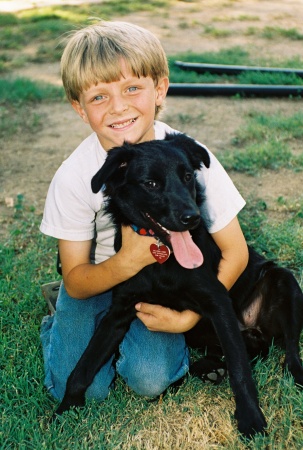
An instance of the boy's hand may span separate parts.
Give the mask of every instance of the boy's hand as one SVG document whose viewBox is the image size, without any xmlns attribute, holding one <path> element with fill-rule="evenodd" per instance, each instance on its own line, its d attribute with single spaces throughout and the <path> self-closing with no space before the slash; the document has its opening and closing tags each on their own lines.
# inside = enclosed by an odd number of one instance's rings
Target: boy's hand
<svg viewBox="0 0 303 450">
<path fill-rule="evenodd" d="M 174 333 L 183 333 L 191 329 L 198 323 L 201 318 L 201 316 L 193 311 L 187 310 L 179 312 L 166 307 L 140 302 L 135 307 L 137 311 L 137 316 L 145 325 L 150 331 L 154 331 Z"/>
<path fill-rule="evenodd" d="M 70 296 L 79 299 L 86 299 L 111 289 L 116 285 L 134 276 L 147 265 L 155 263 L 156 261 L 150 252 L 150 245 L 157 240 L 152 237 L 139 236 L 131 227 L 122 227 L 122 246 L 118 253 L 98 264 L 93 264 L 90 262 L 91 240 L 83 241 L 73 241 L 59 240 L 59 248 L 62 265 L 63 278 L 66 290 Z"/>
<path fill-rule="evenodd" d="M 152 264 L 156 262 L 150 251 L 150 245 L 156 242 L 156 240 L 154 237 L 142 236 L 136 233 L 131 227 L 127 226 L 122 226 L 122 246 L 119 252 L 120 257 L 125 259 L 129 264 L 135 266 L 133 267 L 138 267 L 138 271 L 148 265 Z"/>
</svg>

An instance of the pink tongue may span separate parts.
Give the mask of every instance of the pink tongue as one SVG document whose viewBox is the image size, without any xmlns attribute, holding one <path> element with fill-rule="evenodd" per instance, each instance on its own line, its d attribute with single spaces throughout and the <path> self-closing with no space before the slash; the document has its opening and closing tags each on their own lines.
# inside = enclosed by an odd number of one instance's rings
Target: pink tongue
<svg viewBox="0 0 303 450">
<path fill-rule="evenodd" d="M 181 232 L 177 232 L 171 231 L 170 234 L 171 239 L 170 240 L 173 250 L 176 259 L 181 266 L 188 269 L 193 269 L 198 267 L 202 265 L 204 259 L 202 254 L 200 250 L 197 246 L 193 241 L 190 235 L 189 231 Z"/>
</svg>

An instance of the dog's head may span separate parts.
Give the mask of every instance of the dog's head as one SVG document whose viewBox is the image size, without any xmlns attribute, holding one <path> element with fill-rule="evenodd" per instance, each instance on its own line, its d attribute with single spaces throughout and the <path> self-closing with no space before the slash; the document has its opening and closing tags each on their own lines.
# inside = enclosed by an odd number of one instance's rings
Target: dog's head
<svg viewBox="0 0 303 450">
<path fill-rule="evenodd" d="M 195 175 L 195 171 L 201 168 L 203 164 L 209 168 L 210 160 L 207 150 L 195 141 L 183 134 L 167 134 L 165 140 L 156 140 L 133 145 L 126 143 L 109 151 L 107 158 L 104 164 L 92 179 L 91 186 L 95 194 L 103 187 L 105 195 L 110 198 L 110 202 L 117 205 L 120 213 L 118 221 L 126 225 L 134 223 L 141 227 L 151 227 L 150 219 L 146 217 L 146 213 L 166 228 L 178 231 L 195 228 L 199 221 L 199 199 L 197 195 L 198 188 Z"/>
<path fill-rule="evenodd" d="M 183 134 L 168 134 L 164 140 L 155 140 L 133 145 L 126 143 L 109 151 L 107 158 L 104 164 L 92 179 L 91 186 L 95 194 L 102 188 L 109 201 L 107 209 L 116 225 L 129 225 L 134 224 L 141 228 L 152 229 L 160 239 L 167 242 L 174 248 L 175 254 L 174 242 L 188 242 L 189 231 L 197 227 L 201 219 L 200 207 L 202 200 L 201 189 L 196 180 L 195 171 L 200 169 L 203 164 L 208 168 L 210 163 L 209 155 L 206 149 L 195 141 Z"/>
</svg>

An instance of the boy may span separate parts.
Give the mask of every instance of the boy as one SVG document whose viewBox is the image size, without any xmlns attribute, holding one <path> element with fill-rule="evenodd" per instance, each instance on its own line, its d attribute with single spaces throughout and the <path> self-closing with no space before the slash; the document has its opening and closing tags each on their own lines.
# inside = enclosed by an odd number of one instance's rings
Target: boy
<svg viewBox="0 0 303 450">
<path fill-rule="evenodd" d="M 125 142 L 137 143 L 154 139 L 163 139 L 166 132 L 173 131 L 168 125 L 154 120 L 163 106 L 168 88 L 168 67 L 164 50 L 156 37 L 142 28 L 124 22 L 99 22 L 76 32 L 72 35 L 64 51 L 61 62 L 62 78 L 67 97 L 74 109 L 93 131 L 60 167 L 50 185 L 40 231 L 58 239 L 62 268 L 63 282 L 60 289 L 55 314 L 43 319 L 41 335 L 43 346 L 46 376 L 45 385 L 55 398 L 62 399 L 67 378 L 86 347 L 97 325 L 110 307 L 112 287 L 133 276 L 147 265 L 156 263 L 148 249 L 155 238 L 137 235 L 129 226 L 122 229 L 122 248 L 116 255 L 113 249 L 114 229 L 104 211 L 104 200 L 101 192 L 93 194 L 91 190 L 91 179 L 105 161 L 108 150 Z M 189 357 L 183 334 L 197 323 L 201 317 L 191 311 L 178 312 L 156 305 L 149 305 L 147 300 L 136 305 L 137 317 L 120 346 L 118 358 L 114 364 L 114 355 L 99 372 L 86 393 L 87 398 L 104 399 L 107 395 L 117 370 L 129 386 L 139 394 L 152 397 L 160 394 L 188 371 Z M 206 203 L 212 222 L 210 232 L 223 253 L 218 278 L 229 290 L 246 266 L 248 258 L 247 247 L 236 216 L 245 203 L 217 159 L 210 153 L 211 161 L 210 168 L 199 171 L 199 180 L 205 187 Z"/>
</svg>

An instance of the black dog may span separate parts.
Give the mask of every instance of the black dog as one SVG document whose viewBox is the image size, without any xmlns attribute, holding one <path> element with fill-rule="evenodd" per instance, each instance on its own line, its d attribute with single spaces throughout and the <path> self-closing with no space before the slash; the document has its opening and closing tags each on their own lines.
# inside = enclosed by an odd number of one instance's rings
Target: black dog
<svg viewBox="0 0 303 450">
<path fill-rule="evenodd" d="M 132 225 L 153 230 L 157 236 L 173 252 L 164 264 L 153 264 L 144 268 L 137 275 L 113 288 L 113 305 L 96 331 L 83 355 L 68 379 L 65 396 L 56 413 L 60 414 L 71 407 L 84 405 L 86 390 L 103 364 L 116 352 L 135 315 L 134 305 L 142 299 L 180 311 L 191 310 L 203 315 L 203 326 L 197 325 L 188 336 L 190 343 L 199 346 L 210 343 L 214 339 L 213 332 L 217 335 L 225 357 L 228 372 L 236 403 L 236 415 L 239 431 L 248 437 L 265 430 L 266 422 L 258 404 L 257 391 L 253 381 L 247 351 L 240 330 L 245 328 L 245 339 L 254 353 L 269 346 L 273 338 L 283 338 L 286 350 L 286 365 L 297 383 L 303 386 L 303 371 L 299 355 L 299 338 L 303 321 L 303 295 L 299 286 L 290 272 L 267 261 L 250 249 L 250 260 L 247 268 L 229 293 L 217 278 L 220 251 L 207 231 L 205 225 L 207 218 L 203 217 L 203 191 L 195 177 L 195 172 L 204 164 L 208 169 L 210 162 L 207 150 L 185 135 L 168 135 L 165 140 L 153 141 L 135 145 L 128 144 L 111 150 L 104 165 L 92 179 L 92 190 L 96 194 L 105 183 L 105 193 L 109 199 L 107 210 L 116 226 L 115 251 L 121 247 L 121 224 Z M 166 246 L 152 249 L 157 259 L 166 258 Z M 203 365 L 198 362 L 193 367 L 193 372 L 203 376 Z M 209 340 L 203 338 L 206 328 L 206 322 L 214 328 L 207 336 Z"/>
</svg>

